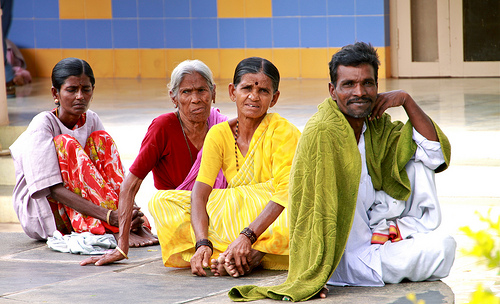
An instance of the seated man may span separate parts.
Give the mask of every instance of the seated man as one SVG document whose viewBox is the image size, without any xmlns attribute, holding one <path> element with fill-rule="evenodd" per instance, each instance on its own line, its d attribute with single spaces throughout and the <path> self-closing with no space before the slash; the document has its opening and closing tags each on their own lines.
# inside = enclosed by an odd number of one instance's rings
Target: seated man
<svg viewBox="0 0 500 304">
<path fill-rule="evenodd" d="M 305 300 L 317 295 L 326 297 L 328 290 L 323 287 L 326 283 L 335 285 L 382 286 L 386 283 L 397 283 L 405 279 L 413 281 L 436 280 L 447 276 L 454 261 L 456 243 L 452 237 L 439 235 L 435 230 L 440 224 L 440 212 L 434 182 L 434 174 L 447 168 L 450 158 L 450 144 L 445 135 L 405 91 L 396 91 L 377 94 L 379 60 L 375 49 L 369 44 L 360 42 L 344 47 L 334 55 L 329 65 L 331 81 L 329 88 L 331 97 L 318 106 L 318 111 L 307 123 L 298 145 L 291 173 L 290 188 L 290 270 L 285 284 L 272 287 L 234 287 L 229 294 L 232 299 L 257 299 L 265 296 L 276 299 Z M 405 124 L 391 120 L 385 109 L 403 106 L 410 120 Z"/>
</svg>

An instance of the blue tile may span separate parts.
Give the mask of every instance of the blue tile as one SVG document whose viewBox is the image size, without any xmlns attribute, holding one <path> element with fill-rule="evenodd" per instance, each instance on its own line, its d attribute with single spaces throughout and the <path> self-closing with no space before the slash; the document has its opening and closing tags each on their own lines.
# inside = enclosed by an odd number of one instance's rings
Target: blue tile
<svg viewBox="0 0 500 304">
<path fill-rule="evenodd" d="M 217 1 L 215 0 L 191 0 L 191 16 L 196 18 L 197 17 L 217 17 L 218 13 L 217 12 Z"/>
<path fill-rule="evenodd" d="M 327 17 L 303 17 L 300 21 L 300 36 L 301 40 L 300 47 L 328 47 L 327 36 Z"/>
<path fill-rule="evenodd" d="M 352 17 L 328 17 L 328 47 L 341 47 L 345 45 L 355 43 L 356 39 L 355 17 L 351 16 Z"/>
<path fill-rule="evenodd" d="M 57 0 L 47 0 L 41 1 L 37 0 L 39 1 L 34 1 L 34 17 L 40 19 L 59 18 L 59 1 Z"/>
<path fill-rule="evenodd" d="M 192 43 L 194 48 L 217 48 L 219 47 L 218 43 L 218 39 L 217 20 L 215 19 L 192 19 Z"/>
<path fill-rule="evenodd" d="M 138 16 L 137 12 L 138 10 L 137 5 L 137 1 L 135 0 L 112 0 L 112 16 L 115 18 L 134 18 Z"/>
<path fill-rule="evenodd" d="M 301 16 L 324 16 L 328 13 L 327 12 L 326 0 L 300 0 L 299 5 L 300 9 L 299 10 Z"/>
<path fill-rule="evenodd" d="M 121 20 L 113 19 L 113 48 L 138 48 L 138 35 L 137 20 Z"/>
<path fill-rule="evenodd" d="M 85 20 L 60 20 L 61 24 L 61 47 L 70 49 L 73 48 L 87 48 L 86 41 L 86 33 Z"/>
<path fill-rule="evenodd" d="M 160 18 L 158 17 L 163 17 L 163 1 L 161 0 L 139 0 L 138 3 L 138 12 L 139 17 L 153 18 L 155 17 Z"/>
<path fill-rule="evenodd" d="M 164 42 L 164 24 L 163 20 L 159 19 L 144 19 L 139 21 L 139 48 L 164 48 L 165 43 Z"/>
<path fill-rule="evenodd" d="M 371 17 L 356 17 L 356 41 L 370 42 L 374 47 L 381 47 L 385 46 L 385 35 L 384 20 L 384 16 L 378 16 Z"/>
<path fill-rule="evenodd" d="M 272 3 L 272 15 L 275 16 L 299 16 L 299 0 L 273 0 Z"/>
<path fill-rule="evenodd" d="M 17 0 L 13 2 L 12 16 L 15 20 L 15 18 L 33 18 L 34 16 L 34 0 Z"/>
<path fill-rule="evenodd" d="M 165 42 L 166 48 L 191 48 L 191 21 L 186 19 L 165 19 Z"/>
<path fill-rule="evenodd" d="M 235 19 L 229 18 L 219 19 L 219 32 L 220 48 L 245 48 L 245 28 L 244 19 L 240 18 Z"/>
<path fill-rule="evenodd" d="M 272 37 L 272 23 L 271 18 L 249 18 L 245 20 L 246 38 L 246 47 L 251 48 L 272 48 L 273 44 Z"/>
<path fill-rule="evenodd" d="M 273 27 L 274 47 L 300 47 L 299 36 L 299 18 L 291 17 L 293 18 L 273 18 Z"/>
<path fill-rule="evenodd" d="M 8 38 L 16 44 L 20 48 L 35 48 L 35 39 L 34 24 L 34 20 L 18 20 L 14 19 L 11 24 L 10 30 L 8 36 Z"/>
<path fill-rule="evenodd" d="M 59 20 L 35 20 L 35 48 L 61 48 L 60 37 L 60 25 Z"/>
<path fill-rule="evenodd" d="M 384 14 L 384 0 L 356 0 L 356 15 L 379 15 Z"/>
<path fill-rule="evenodd" d="M 164 16 L 169 17 L 190 17 L 190 12 L 189 1 L 169 0 L 165 0 L 164 11 Z"/>
<path fill-rule="evenodd" d="M 88 19 L 86 22 L 86 29 L 89 34 L 87 37 L 87 47 L 94 49 L 110 49 L 113 47 L 112 26 L 111 20 Z"/>
<path fill-rule="evenodd" d="M 347 15 L 352 16 L 355 14 L 355 1 L 337 0 L 327 0 L 328 10 L 328 15 L 331 16 L 343 16 Z"/>
</svg>

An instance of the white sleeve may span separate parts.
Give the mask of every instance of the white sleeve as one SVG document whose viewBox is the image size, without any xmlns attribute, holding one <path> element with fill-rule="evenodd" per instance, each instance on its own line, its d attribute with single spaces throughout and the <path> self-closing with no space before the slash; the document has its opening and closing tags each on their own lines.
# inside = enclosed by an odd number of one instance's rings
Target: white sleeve
<svg viewBox="0 0 500 304">
<path fill-rule="evenodd" d="M 401 215 L 397 220 L 397 224 L 403 238 L 406 238 L 417 232 L 427 232 L 435 230 L 441 224 L 441 212 L 436 190 L 434 176 L 434 171 L 420 162 L 410 160 L 406 166 L 406 170 L 411 183 L 412 189 L 410 197 L 406 203 L 405 209 Z"/>
<path fill-rule="evenodd" d="M 414 156 L 415 161 L 419 161 L 423 163 L 433 171 L 445 162 L 440 142 L 431 141 L 427 139 L 423 136 L 413 127 L 413 140 L 417 145 L 417 149 Z"/>
</svg>

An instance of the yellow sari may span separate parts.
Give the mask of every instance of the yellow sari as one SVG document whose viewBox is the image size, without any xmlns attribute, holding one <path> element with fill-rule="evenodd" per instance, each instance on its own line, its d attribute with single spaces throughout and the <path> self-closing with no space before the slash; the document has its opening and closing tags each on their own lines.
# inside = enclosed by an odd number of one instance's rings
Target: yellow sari
<svg viewBox="0 0 500 304">
<path fill-rule="evenodd" d="M 197 180 L 212 186 L 218 171 L 222 168 L 228 182 L 228 189 L 212 189 L 206 206 L 209 219 L 208 237 L 214 245 L 214 258 L 227 249 L 228 245 L 238 237 L 239 233 L 253 221 L 270 201 L 272 201 L 286 207 L 280 215 L 257 240 L 251 247 L 266 254 L 261 264 L 268 269 L 284 270 L 288 268 L 289 238 L 288 211 L 287 212 L 289 173 L 300 133 L 297 128 L 276 113 L 267 115 L 254 133 L 246 156 L 242 156 L 238 149 L 235 156 L 234 138 L 228 123 L 224 122 L 211 128 L 205 140 L 202 161 Z M 195 239 L 190 220 L 190 199 L 191 191 L 177 190 L 157 191 L 149 203 L 149 209 L 154 219 L 161 246 L 164 265 L 168 267 L 189 267 L 189 262 L 195 251 Z M 236 154 L 242 167 L 236 171 Z"/>
</svg>

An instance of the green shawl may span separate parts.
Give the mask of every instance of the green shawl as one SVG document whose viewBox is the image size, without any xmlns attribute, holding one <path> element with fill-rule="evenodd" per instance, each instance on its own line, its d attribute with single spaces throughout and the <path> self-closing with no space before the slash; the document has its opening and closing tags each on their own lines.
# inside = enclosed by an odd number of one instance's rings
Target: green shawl
<svg viewBox="0 0 500 304">
<path fill-rule="evenodd" d="M 251 285 L 233 287 L 228 296 L 234 301 L 248 301 L 266 298 L 281 300 L 285 297 L 292 301 L 301 301 L 308 300 L 319 292 L 333 273 L 343 254 L 353 220 L 361 171 L 361 158 L 353 130 L 335 102 L 329 98 L 318 106 L 318 112 L 313 115 L 306 125 L 298 144 L 290 175 L 289 215 L 290 227 L 290 252 L 289 263 L 290 267 L 287 279 L 283 284 L 269 287 L 259 287 Z M 412 123 L 391 122 L 389 114 L 384 114 L 379 120 L 367 121 L 367 128 L 365 138 L 367 165 L 374 187 L 378 190 L 382 189 L 395 198 L 405 200 L 409 197 L 411 188 L 405 169 L 406 164 L 416 151 L 416 145 L 412 139 Z M 435 125 L 447 164 L 437 169 L 444 170 L 450 161 L 450 145 L 446 137 L 439 128 Z"/>
</svg>

